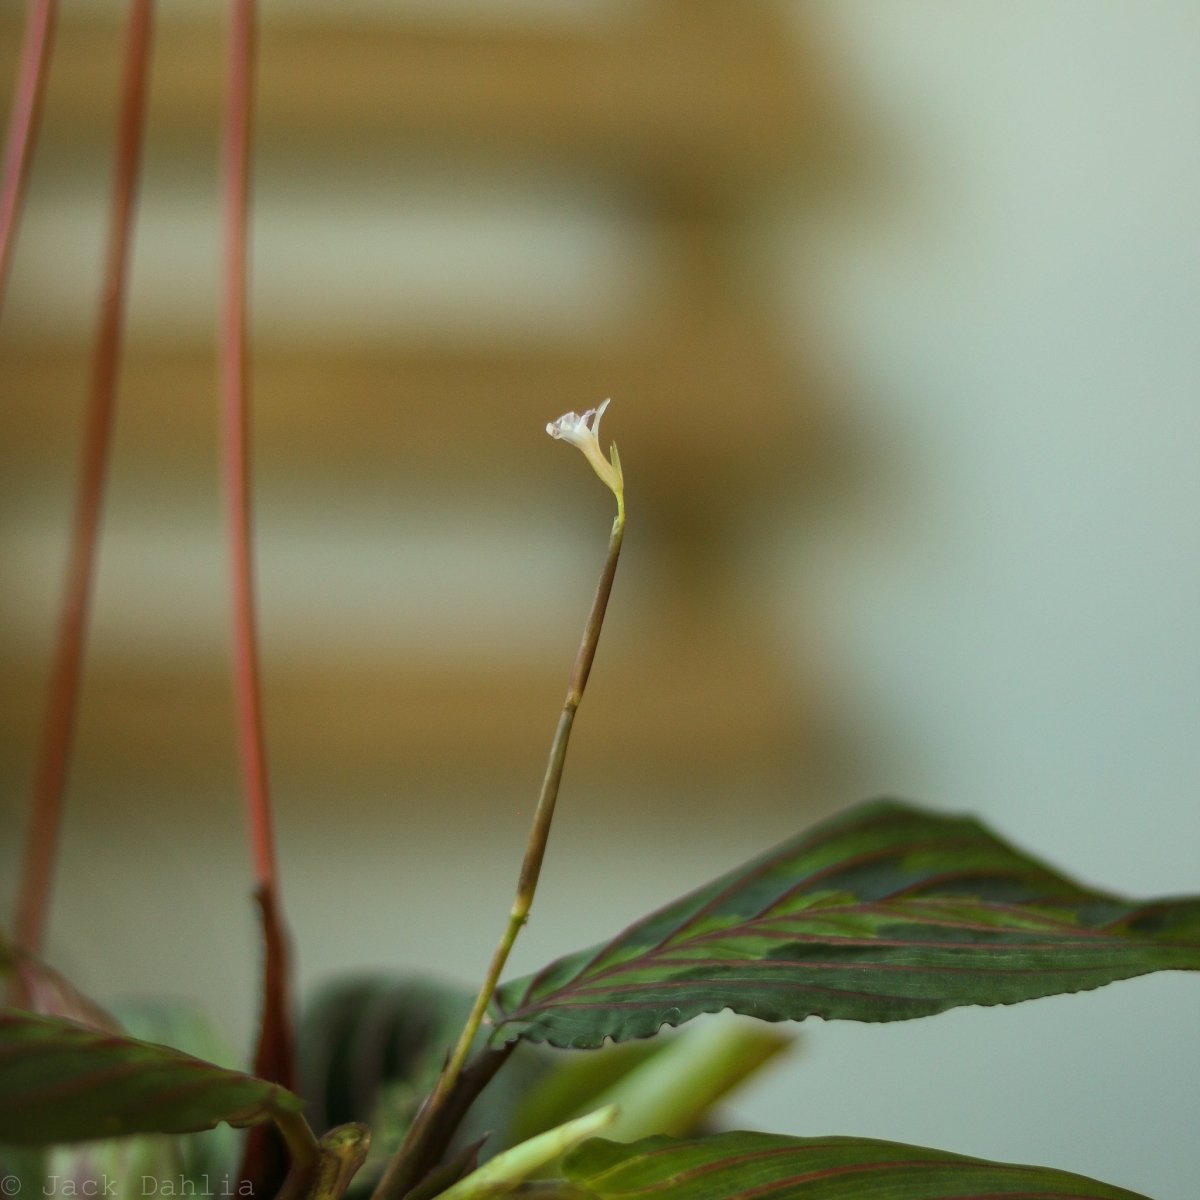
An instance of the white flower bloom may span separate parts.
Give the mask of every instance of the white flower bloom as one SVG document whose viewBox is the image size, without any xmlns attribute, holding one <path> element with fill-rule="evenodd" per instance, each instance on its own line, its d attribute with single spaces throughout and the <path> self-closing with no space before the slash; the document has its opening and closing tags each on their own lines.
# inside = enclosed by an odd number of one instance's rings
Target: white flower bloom
<svg viewBox="0 0 1200 1200">
<path fill-rule="evenodd" d="M 623 496 L 623 478 L 615 444 L 611 449 L 611 458 L 606 458 L 602 451 L 598 440 L 600 420 L 610 400 L 606 398 L 598 407 L 579 414 L 571 412 L 546 425 L 547 434 L 557 439 L 567 441 L 581 450 L 597 474 L 620 501 Z"/>
</svg>

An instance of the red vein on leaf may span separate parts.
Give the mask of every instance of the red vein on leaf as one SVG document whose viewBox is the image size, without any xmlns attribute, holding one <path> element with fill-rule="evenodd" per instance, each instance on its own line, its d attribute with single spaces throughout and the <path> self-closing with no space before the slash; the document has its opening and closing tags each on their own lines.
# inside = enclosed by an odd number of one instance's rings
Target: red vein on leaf
<svg viewBox="0 0 1200 1200">
<path fill-rule="evenodd" d="M 968 895 L 945 895 L 912 897 L 894 895 L 877 900 L 816 907 L 755 919 L 755 923 L 764 925 L 791 920 L 817 922 L 827 914 L 864 914 L 907 923 L 933 926 L 942 925 L 972 929 L 1004 928 L 962 920 L 950 920 L 943 914 L 967 906 L 985 913 L 1007 916 L 1024 923 L 1036 921 L 1039 927 L 1047 930 L 1060 929 L 1081 936 L 1113 936 L 1104 932 L 1114 921 L 1102 926 L 1082 926 L 1064 916 L 1054 915 L 1063 911 L 1063 906 L 1039 897 L 1021 902 L 984 900 Z M 1128 915 L 1135 918 L 1146 909 L 1129 909 Z M 1084 895 L 1078 903 L 1086 903 L 1091 897 Z"/>
<path fill-rule="evenodd" d="M 675 944 L 671 950 L 707 943 L 746 938 L 777 942 L 820 943 L 841 945 L 922 946 L 943 944 L 915 936 L 891 937 L 839 933 L 837 928 L 845 917 L 873 917 L 889 927 L 901 926 L 916 931 L 947 929 L 993 935 L 997 941 L 1018 934 L 1037 934 L 1048 939 L 1066 939 L 1062 944 L 1120 940 L 1135 943 L 1146 940 L 1138 935 L 1110 931 L 1112 923 L 1103 927 L 1089 927 L 1046 917 L 1040 912 L 1024 911 L 1014 906 L 973 903 L 998 917 L 1011 916 L 1016 923 L 1006 924 L 958 919 L 939 913 L 905 909 L 893 910 L 890 900 L 859 905 L 836 906 L 748 920 L 735 925 L 697 933 Z M 823 926 L 831 927 L 825 933 L 788 929 L 794 925 L 809 930 Z M 1180 938 L 1176 944 L 1191 944 Z M 967 942 L 945 944 L 972 945 Z"/>
<path fill-rule="evenodd" d="M 881 810 L 873 807 L 860 818 L 852 821 L 837 820 L 782 843 L 755 860 L 631 923 L 613 938 L 588 952 L 586 960 L 573 971 L 573 979 L 587 972 L 610 969 L 600 966 L 607 958 L 620 951 L 631 938 L 691 904 L 697 906 L 684 915 L 673 918 L 673 922 L 657 941 L 640 953 L 646 953 L 668 944 L 685 929 L 726 900 L 747 889 L 749 885 L 793 861 L 811 856 L 816 849 L 843 840 L 853 840 L 867 830 L 914 823 L 914 814 L 897 811 L 885 803 Z M 759 911 L 766 913 L 790 896 L 810 890 L 815 881 L 848 868 L 895 857 L 904 847 L 903 843 L 891 843 L 849 858 L 841 858 L 794 883 Z M 519 1003 L 525 1004 L 545 979 L 560 967 L 562 960 L 555 960 L 530 977 Z M 925 849 L 934 844 L 959 845 L 959 838 L 926 839 L 921 848 Z"/>
<path fill-rule="evenodd" d="M 770 975 L 773 970 L 918 975 L 977 975 L 981 972 L 1000 976 L 1045 975 L 1045 967 L 969 962 L 965 964 L 906 963 L 795 959 L 752 959 L 734 960 L 719 958 L 666 960 L 654 966 L 698 971 L 707 967 L 720 973 L 710 976 L 696 974 L 683 978 L 659 978 L 598 986 L 583 982 L 564 996 L 558 1003 L 569 1004 L 576 998 L 600 997 L 647 992 L 658 993 L 670 990 L 692 991 L 702 986 L 712 989 L 714 996 L 721 996 L 722 988 L 743 993 L 760 987 L 788 986 L 803 989 L 812 985 L 792 978 L 776 979 Z M 1110 971 L 1113 965 L 1107 961 L 1093 964 L 1055 963 L 1057 974 Z M 752 973 L 748 978 L 732 975 L 739 968 Z M 1056 952 L 1060 947 L 1048 947 Z"/>
<path fill-rule="evenodd" d="M 75 1104 L 95 1105 L 98 1097 L 109 1103 L 112 1098 L 104 1095 L 104 1089 L 111 1088 L 136 1080 L 140 1087 L 145 1087 L 144 1069 L 140 1063 L 117 1064 L 74 1075 L 67 1079 L 36 1085 L 25 1092 L 22 1098 L 22 1106 L 45 1105 L 65 1106 Z M 114 1107 L 106 1116 L 128 1118 L 129 1113 L 139 1111 L 144 1101 L 140 1097 Z M 157 1098 L 152 1096 L 151 1100 L 157 1107 Z"/>
<path fill-rule="evenodd" d="M 735 1000 L 717 990 L 728 983 L 727 977 L 698 977 L 683 980 L 668 980 L 647 984 L 616 985 L 603 990 L 580 989 L 548 1003 L 540 1001 L 512 1010 L 508 1020 L 533 1024 L 541 1017 L 569 1011 L 611 1010 L 644 1013 L 650 1003 L 669 1004 L 673 993 L 701 993 L 694 1012 L 676 1008 L 677 1019 L 662 1018 L 659 1022 L 675 1028 L 702 1013 L 730 1010 L 745 1013 L 744 1003 L 748 997 L 767 997 L 784 991 L 794 998 L 800 995 L 915 1007 L 912 1017 L 928 1015 L 964 1005 L 989 1007 L 1019 1003 L 1022 998 L 989 1000 L 952 1000 L 940 1003 L 919 994 L 798 982 L 793 978 L 764 978 L 757 968 L 753 979 L 739 980 Z M 1062 973 L 1072 976 L 1072 992 L 1095 990 L 1109 983 L 1149 973 L 1156 968 L 1146 966 L 1112 978 L 1109 965 L 1063 968 Z M 831 1018 L 826 1009 L 810 1009 L 803 1013 L 793 1005 L 776 1017 L 757 1012 L 749 1014 L 768 1021 L 800 1021 L 817 1014 L 825 1019 L 851 1019 L 866 1021 L 878 1019 L 868 1015 Z M 892 967 L 891 974 L 917 974 L 933 978 L 973 972 L 968 968 L 914 968 Z M 990 974 L 1013 977 L 1044 974 L 1037 968 L 990 968 Z M 1091 982 L 1082 976 L 1104 974 L 1098 982 Z M 616 995 L 634 996 L 634 999 L 616 1000 Z M 555 1046 L 565 1044 L 549 1038 Z"/>
<path fill-rule="evenodd" d="M 627 1170 L 655 1166 L 655 1160 L 678 1158 L 680 1146 L 673 1143 L 640 1154 L 636 1159 L 621 1161 L 603 1171 L 587 1176 L 587 1183 L 613 1200 L 622 1200 L 680 1188 L 706 1176 L 744 1168 L 773 1159 L 794 1158 L 800 1170 L 729 1194 L 739 1200 L 760 1196 L 821 1180 L 881 1170 L 913 1171 L 950 1170 L 999 1173 L 1013 1177 L 1062 1173 L 1037 1167 L 999 1163 L 882 1142 L 866 1143 L 862 1148 L 894 1152 L 910 1148 L 918 1154 L 876 1159 L 807 1169 L 803 1159 L 829 1152 L 839 1153 L 853 1147 L 854 1139 L 833 1139 L 745 1152 L 699 1163 L 637 1187 L 612 1186 L 606 1190 L 596 1185 Z M 944 1194 L 944 1200 L 1066 1200 L 1067 1195 L 1083 1197 L 1083 1192 L 1046 1191 L 1039 1187 L 1037 1191 L 980 1192 L 976 1190 Z M 1091 1183 L 1081 1177 L 1068 1175 L 1070 1183 Z M 936 1158 L 921 1156 L 936 1153 Z"/>
<path fill-rule="evenodd" d="M 890 912 L 887 899 L 852 905 L 836 906 L 775 917 L 755 917 L 713 930 L 699 930 L 689 933 L 678 926 L 656 943 L 641 949 L 635 955 L 601 966 L 606 956 L 623 948 L 626 938 L 646 922 L 639 922 L 599 949 L 560 986 L 539 996 L 536 991 L 538 978 L 550 972 L 549 967 L 534 978 L 515 1011 L 546 1004 L 581 987 L 592 987 L 599 981 L 633 971 L 677 963 L 698 963 L 704 960 L 670 957 L 664 950 L 677 951 L 688 946 L 756 936 L 761 927 L 788 921 L 812 922 L 837 913 L 870 913 L 899 919 L 906 914 Z M 1093 938 L 1111 943 L 1113 935 L 1078 926 L 1060 925 L 1069 940 L 1014 942 L 1003 939 L 1032 930 L 946 921 L 921 921 L 932 927 L 974 929 L 996 935 L 996 949 L 1054 947 L 1057 951 L 1075 945 L 1088 945 Z M 855 946 L 925 949 L 939 947 L 978 953 L 978 945 L 968 942 L 937 942 L 921 939 L 909 940 L 796 933 L 781 935 L 780 941 Z M 1024 915 L 1019 907 L 975 902 L 987 910 Z M 938 901 L 927 898 L 920 902 L 931 906 Z"/>
<path fill-rule="evenodd" d="M 792 897 L 811 891 L 818 881 L 864 866 L 899 858 L 911 853 L 935 850 L 950 851 L 971 845 L 975 839 L 967 840 L 957 837 L 939 836 L 902 844 L 893 843 L 841 859 L 812 871 L 769 900 L 755 913 L 739 919 L 739 923 L 764 917 Z M 793 860 L 801 861 L 812 852 L 812 844 L 805 838 L 800 844 L 788 843 L 749 869 L 735 873 L 726 885 L 675 924 L 648 952 L 665 947 L 681 936 L 688 938 L 688 928 L 715 912 L 722 904 L 748 891 L 752 884 Z M 633 925 L 594 957 L 593 964 L 602 962 L 606 950 L 619 949 L 626 936 L 653 924 L 663 913 L 663 909 Z M 667 908 L 681 908 L 698 896 L 694 893 Z"/>
<path fill-rule="evenodd" d="M 962 1170 L 977 1167 L 973 1162 L 909 1159 L 897 1159 L 863 1163 L 854 1163 L 823 1168 L 777 1179 L 753 1187 L 739 1189 L 736 1194 L 739 1200 L 750 1200 L 829 1179 L 894 1171 L 930 1173 L 935 1170 Z M 951 1195 L 944 1194 L 939 1200 L 985 1200 L 976 1191 Z M 1020 1195 L 1013 1195 L 1010 1200 L 1021 1200 Z M 1024 1200 L 1034 1200 L 1028 1194 Z"/>
<path fill-rule="evenodd" d="M 638 1006 L 610 998 L 652 990 L 692 990 L 704 983 L 719 992 L 722 980 L 675 979 L 619 984 L 608 982 L 643 970 L 673 967 L 690 971 L 704 966 L 761 970 L 763 965 L 758 959 L 699 959 L 663 954 L 667 946 L 672 950 L 755 935 L 758 927 L 771 921 L 813 919 L 813 914 L 799 913 L 780 918 L 752 919 L 732 927 L 696 932 L 678 941 L 679 928 L 634 956 L 600 966 L 606 956 L 622 949 L 622 940 L 643 925 L 650 924 L 662 914 L 653 914 L 598 950 L 561 985 L 537 995 L 537 984 L 557 963 L 536 976 L 513 1009 L 505 1011 L 505 1019 L 516 1020 L 557 1006 L 579 1008 Z M 993 975 L 1037 974 L 1037 968 L 1001 966 L 995 959 L 1023 952 L 1064 954 L 1073 951 L 1104 951 L 1114 943 L 1113 933 L 1049 921 L 1043 915 L 1041 937 L 1029 940 L 1032 930 L 929 920 L 931 926 L 972 929 L 996 935 L 985 949 L 992 960 L 981 968 Z M 886 949 L 941 950 L 978 955 L 979 947 L 969 943 L 795 934 L 782 939 L 789 942 Z M 975 972 L 979 964 L 966 966 L 774 959 L 769 965 L 792 969 L 880 971 L 936 975 Z M 796 987 L 795 981 L 760 980 L 739 980 L 738 992 Z M 841 907 L 841 911 L 860 911 L 890 916 L 888 899 Z M 1107 965 L 1063 964 L 1063 970 L 1076 978 L 1112 969 Z M 1025 917 L 1019 905 L 974 902 L 985 910 Z M 935 909 L 944 904 L 962 904 L 957 897 L 917 899 L 914 906 Z M 812 990 L 850 995 L 871 995 L 855 990 L 808 987 Z M 821 908 L 816 917 L 840 910 Z M 1182 940 L 1171 943 L 1171 948 L 1188 947 Z M 876 991 L 877 998 L 884 999 L 888 994 Z M 900 1002 L 912 997 L 894 996 Z"/>
<path fill-rule="evenodd" d="M 899 1158 L 847 1163 L 786 1174 L 753 1186 L 737 1188 L 728 1195 L 743 1200 L 812 1182 L 847 1175 L 888 1170 L 964 1168 L 993 1165 L 954 1156 L 948 1159 Z M 772 1160 L 808 1157 L 817 1150 L 840 1149 L 837 1143 L 826 1143 L 818 1146 L 784 1146 L 732 1155 L 700 1163 L 638 1188 L 623 1188 L 616 1194 L 623 1198 L 655 1193 L 666 1188 L 674 1191 L 705 1177 L 730 1171 L 740 1171 Z M 642 1155 L 638 1165 L 659 1155 L 669 1156 L 677 1151 L 675 1146 L 666 1146 L 663 1150 Z M 619 1170 L 631 1165 L 625 1161 L 612 1170 Z M 603 1179 L 606 1171 L 588 1182 Z"/>
<path fill-rule="evenodd" d="M 843 1149 L 859 1139 L 842 1136 L 820 1138 L 805 1138 L 801 1141 L 789 1139 L 785 1145 L 768 1145 L 762 1149 L 748 1150 L 716 1160 L 719 1164 L 739 1166 L 746 1162 L 791 1156 L 808 1156 L 825 1151 Z M 696 1144 L 685 1139 L 681 1141 L 665 1135 L 658 1135 L 665 1144 L 638 1152 L 636 1156 L 620 1160 L 606 1170 L 586 1176 L 588 1182 L 593 1184 L 625 1169 L 653 1165 L 654 1159 L 678 1157 L 681 1151 L 690 1151 Z M 709 1140 L 709 1147 L 718 1148 L 725 1141 L 751 1139 L 759 1142 L 787 1136 L 775 1134 L 736 1132 L 713 1134 Z M 695 1167 L 679 1172 L 673 1172 L 658 1182 L 669 1184 L 695 1171 L 708 1166 L 715 1160 L 702 1159 Z M 895 1145 L 890 1143 L 874 1143 L 886 1145 Z"/>
<path fill-rule="evenodd" d="M 729 973 L 739 968 L 755 972 L 753 978 L 736 978 L 736 990 L 741 994 L 759 987 L 811 987 L 793 979 L 773 980 L 763 977 L 769 969 L 867 971 L 942 974 L 974 974 L 982 970 L 995 974 L 1041 974 L 1043 967 L 1006 967 L 998 964 L 971 962 L 965 965 L 902 964 L 873 961 L 795 959 L 659 957 L 648 963 L 631 963 L 588 978 L 575 978 L 555 991 L 521 1004 L 512 1014 L 574 1004 L 578 1002 L 589 1003 L 586 997 L 681 989 L 688 992 L 702 986 L 710 987 L 717 996 L 730 985 Z M 656 978 L 625 983 L 612 982 L 631 972 L 674 968 L 691 972 L 705 967 L 719 968 L 723 974 L 709 978 L 690 974 L 685 978 Z M 1061 943 L 1022 942 L 997 945 L 993 956 L 1019 950 L 1045 951 L 1060 954 L 1072 946 Z M 901 942 L 899 949 L 943 948 L 979 958 L 978 948 L 966 943 L 921 943 L 917 948 Z M 1060 966 L 1063 972 L 1108 971 L 1111 967 L 1105 963 L 1092 966 Z M 1097 949 L 1090 944 L 1078 948 Z"/>
<path fill-rule="evenodd" d="M 1037 904 L 1063 904 L 1089 902 L 1117 902 L 1114 897 L 1098 892 L 1088 893 L 1082 888 L 1059 876 L 1055 876 L 1039 865 L 1028 864 L 1021 867 L 1007 866 L 949 868 L 926 876 L 888 894 L 888 899 L 921 898 L 933 900 L 942 898 L 942 894 L 935 892 L 927 897 L 922 894 L 931 888 L 939 888 L 949 883 L 980 881 L 990 879 L 1026 884 L 1032 889 L 1036 886 L 1037 892 L 1020 903 Z"/>
<path fill-rule="evenodd" d="M 663 934 L 657 942 L 640 950 L 637 956 L 604 966 L 605 959 L 622 950 L 629 939 L 674 908 L 685 908 L 688 902 L 700 898 L 705 888 L 630 925 L 613 939 L 597 948 L 573 974 L 572 979 L 595 978 L 629 969 L 632 964 L 652 958 L 660 950 L 707 939 L 719 939 L 762 921 L 799 918 L 804 914 L 788 913 L 775 917 L 768 915 L 789 899 L 811 890 L 818 881 L 862 866 L 881 862 L 914 852 L 950 851 L 991 839 L 975 837 L 942 837 L 904 844 L 891 844 L 839 860 L 810 873 L 762 906 L 757 912 L 721 929 L 688 933 L 688 928 L 764 876 L 794 858 L 802 858 L 811 853 L 814 843 L 806 838 L 799 844 L 791 841 L 735 877 Z M 1020 871 L 1007 867 L 982 867 L 925 877 L 881 898 L 850 905 L 818 909 L 818 915 L 840 911 L 864 911 L 883 906 L 893 898 L 916 892 L 934 883 L 962 879 L 1029 877 L 1044 883 L 1048 873 L 1042 869 L 1022 866 Z M 553 962 L 532 978 L 521 999 L 524 1006 L 535 993 L 540 982 L 560 964 Z M 896 814 L 889 813 L 857 828 L 883 825 Z M 1075 898 L 1086 895 L 1068 881 L 1065 885 Z M 915 897 L 932 904 L 944 897 Z M 1008 907 L 979 901 L 990 908 Z M 570 982 L 555 990 L 571 987 Z"/>
<path fill-rule="evenodd" d="M 74 732 L 115 404 L 137 181 L 139 172 L 152 21 L 152 0 L 135 0 L 130 9 L 115 160 L 115 173 L 98 335 L 92 361 L 89 401 L 67 578 L 39 753 L 32 817 L 19 896 L 16 934 L 19 945 L 37 954 L 43 939 L 69 760 Z"/>
<path fill-rule="evenodd" d="M 0 193 L 0 309 L 4 301 L 20 217 L 23 206 L 33 148 L 37 134 L 57 19 L 57 0 L 29 0 L 23 36 L 19 70 L 10 117 Z"/>
<path fill-rule="evenodd" d="M 1138 945 L 1137 939 L 1126 938 L 1116 939 L 1111 935 L 1084 930 L 1077 936 L 1063 935 L 1042 937 L 1034 940 L 1014 940 L 1014 935 L 1032 932 L 1028 930 L 943 923 L 935 927 L 986 933 L 995 936 L 988 941 L 939 940 L 920 938 L 899 938 L 865 937 L 838 934 L 790 933 L 768 937 L 753 931 L 738 931 L 736 939 L 755 938 L 777 946 L 804 945 L 823 946 L 835 950 L 843 948 L 922 950 L 942 949 L 974 954 L 982 954 L 1023 948 L 1060 951 L 1066 949 L 1108 949 L 1116 945 Z M 679 955 L 671 958 L 656 958 L 644 966 L 654 966 L 671 961 L 689 962 L 687 955 Z M 699 938 L 687 943 L 688 948 L 706 941 Z M 631 959 L 629 969 L 638 969 L 639 965 Z M 1185 947 L 1190 943 L 1176 943 Z"/>
<path fill-rule="evenodd" d="M 994 851 L 995 845 L 980 837 L 946 836 L 940 834 L 915 841 L 892 843 L 840 859 L 811 871 L 779 894 L 762 912 L 767 912 L 795 896 L 812 890 L 822 881 L 862 867 L 905 858 L 915 854 L 951 854 L 981 845 Z M 998 876 L 1005 878 L 1018 873 L 1012 866 L 998 866 L 965 868 L 956 873 L 965 877 Z M 918 879 L 878 898 L 885 899 L 901 894 L 914 887 L 924 887 L 936 876 L 922 874 Z M 808 857 L 811 847 L 804 845 L 796 847 L 798 857 Z M 1027 872 L 1040 879 L 1040 873 L 1031 869 Z"/>
</svg>

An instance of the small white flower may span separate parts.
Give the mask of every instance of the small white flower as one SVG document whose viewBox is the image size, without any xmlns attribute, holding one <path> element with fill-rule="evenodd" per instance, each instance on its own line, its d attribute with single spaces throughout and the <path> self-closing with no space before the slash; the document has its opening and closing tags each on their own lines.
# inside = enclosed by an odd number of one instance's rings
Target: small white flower
<svg viewBox="0 0 1200 1200">
<path fill-rule="evenodd" d="M 623 477 L 615 445 L 611 446 L 611 458 L 606 458 L 602 451 L 598 440 L 600 420 L 610 400 L 606 398 L 598 407 L 579 414 L 571 412 L 546 425 L 547 434 L 557 439 L 567 441 L 581 450 L 599 477 L 613 492 L 620 502 L 623 497 Z"/>
</svg>

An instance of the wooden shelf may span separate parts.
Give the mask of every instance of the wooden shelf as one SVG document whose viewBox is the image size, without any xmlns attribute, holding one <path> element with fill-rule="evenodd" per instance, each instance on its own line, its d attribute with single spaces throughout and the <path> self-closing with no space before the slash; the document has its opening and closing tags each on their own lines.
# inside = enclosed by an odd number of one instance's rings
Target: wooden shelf
<svg viewBox="0 0 1200 1200">
<path fill-rule="evenodd" d="M 387 344 L 312 340 L 285 325 L 265 326 L 253 347 L 256 479 L 285 515 L 289 498 L 336 495 L 349 522 L 368 487 L 406 488 L 501 514 L 519 539 L 531 472 L 583 469 L 547 448 L 545 422 L 614 397 L 604 433 L 620 442 L 640 546 L 657 571 L 656 623 L 606 641 L 573 753 L 573 766 L 638 779 L 770 771 L 823 745 L 819 704 L 782 660 L 746 593 L 729 596 L 739 563 L 728 532 L 737 522 L 777 520 L 769 504 L 791 491 L 822 448 L 820 394 L 783 351 L 740 252 L 743 222 L 761 188 L 813 163 L 832 119 L 822 70 L 802 61 L 779 4 L 754 0 L 639 0 L 626 19 L 580 29 L 489 29 L 379 20 L 302 20 L 281 5 L 261 26 L 256 162 L 301 192 L 316 171 L 341 173 L 377 207 L 402 169 L 563 172 L 625 198 L 661 278 L 636 282 L 638 308 L 622 331 L 590 329 L 572 346 L 398 332 Z M 538 778 L 564 686 L 567 662 L 520 658 L 463 665 L 443 629 L 443 642 L 425 647 L 420 668 L 357 648 L 352 664 L 330 666 L 320 647 L 296 642 L 285 661 L 267 660 L 265 694 L 272 762 L 283 775 L 449 785 L 462 778 Z M 75 779 L 117 786 L 148 780 L 169 792 L 236 787 L 228 667 L 173 626 L 147 641 L 89 646 Z M 124 361 L 112 468 L 122 513 L 170 531 L 165 493 L 196 509 L 217 498 L 216 367 L 207 322 L 177 343 L 157 342 L 135 326 Z M 15 530 L 26 507 L 71 494 L 88 371 L 88 349 L 57 328 L 34 340 L 34 321 L 0 329 L 0 495 Z M 124 9 L 63 12 L 38 154 L 44 200 L 105 194 Z M 147 179 L 193 189 L 194 209 L 216 204 L 216 144 L 224 76 L 222 21 L 163 14 L 157 30 L 147 145 Z M 9 732 L 0 772 L 10 782 L 28 772 L 47 665 L 10 630 L 44 629 L 41 613 L 8 622 L 0 600 L 0 698 Z M 9 93 L 19 27 L 16 5 L 0 11 L 0 89 Z M 67 270 L 53 236 L 39 271 Z M 328 569 L 321 544 L 304 544 L 316 570 Z M 137 578 L 121 578 L 110 596 L 137 595 Z M 299 504 L 288 532 L 304 540 Z M 314 220 L 341 220 L 316 206 Z"/>
<path fill-rule="evenodd" d="M 515 668 L 494 664 L 413 668 L 402 661 L 378 661 L 366 668 L 268 661 L 265 670 L 265 700 L 271 757 L 275 770 L 333 781 L 438 778 L 443 785 L 486 777 L 538 776 L 561 703 L 567 666 L 544 659 Z M 684 779 L 773 769 L 789 755 L 812 751 L 818 741 L 814 704 L 791 694 L 769 648 L 713 639 L 711 650 L 669 638 L 604 648 L 581 717 L 572 761 L 580 771 L 602 770 L 616 781 Z M 160 778 L 186 781 L 198 793 L 232 776 L 233 726 L 230 680 L 224 660 L 202 664 L 166 656 L 149 663 L 98 652 L 88 664 L 76 757 L 85 778 L 114 783 Z M 27 765 L 15 756 L 32 748 L 43 693 L 44 665 L 13 656 L 11 646 L 0 676 L 0 706 L 7 715 L 8 731 L 0 771 L 10 788 Z"/>
<path fill-rule="evenodd" d="M 728 328 L 707 338 L 692 336 L 575 352 L 471 347 L 362 349 L 350 346 L 259 345 L 253 371 L 256 436 L 261 467 L 329 479 L 348 472 L 355 479 L 410 473 L 494 480 L 512 475 L 516 465 L 545 459 L 541 427 L 564 411 L 593 406 L 607 395 L 617 397 L 606 423 L 629 457 L 643 496 L 687 495 L 691 504 L 719 503 L 718 485 L 734 483 L 752 493 L 757 484 L 792 473 L 814 445 L 815 415 L 794 376 L 755 332 Z M 119 399 L 118 446 L 122 471 L 174 480 L 179 487 L 215 472 L 215 364 L 208 350 L 134 346 L 129 350 Z M 11 481 L 74 462 L 86 377 L 85 348 L 23 344 L 6 346 L 0 356 L 0 470 Z"/>
<path fill-rule="evenodd" d="M 641 0 L 631 18 L 593 29 L 514 29 L 366 19 L 302 20 L 281 10 L 267 15 L 261 26 L 257 126 L 260 153 L 334 161 L 392 153 L 420 159 L 575 167 L 593 176 L 598 170 L 697 199 L 734 198 L 813 147 L 815 116 L 829 110 L 813 98 L 818 72 L 797 62 L 796 41 L 772 5 L 743 0 Z M 215 146 L 223 71 L 223 22 L 163 14 L 156 35 L 150 121 L 151 146 Z M 120 53 L 120 15 L 64 12 L 60 24 L 46 115 L 47 143 L 57 152 L 91 152 L 110 137 L 116 68 Z M 19 12 L 9 5 L 0 21 L 0 46 L 14 47 L 19 36 Z M 12 70 L 11 49 L 0 60 Z"/>
</svg>

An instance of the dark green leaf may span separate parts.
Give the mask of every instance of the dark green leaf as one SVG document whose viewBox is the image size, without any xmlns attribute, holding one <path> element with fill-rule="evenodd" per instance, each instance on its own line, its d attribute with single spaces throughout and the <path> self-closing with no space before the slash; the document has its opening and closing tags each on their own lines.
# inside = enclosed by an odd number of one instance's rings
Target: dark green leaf
<svg viewBox="0 0 1200 1200">
<path fill-rule="evenodd" d="M 321 987 L 306 1008 L 298 1031 L 299 1089 L 308 1102 L 311 1123 L 320 1128 L 351 1121 L 364 1121 L 373 1131 L 367 1163 L 355 1179 L 354 1192 L 368 1191 L 401 1143 L 421 1102 L 431 1091 L 469 1013 L 474 996 L 470 991 L 417 977 L 381 974 L 338 979 Z M 549 1052 L 530 1045 L 519 1049 L 473 1104 L 451 1145 L 452 1154 L 473 1143 L 472 1153 L 461 1159 L 463 1174 L 507 1145 L 518 1100 L 544 1073 Z"/>
<path fill-rule="evenodd" d="M 473 997 L 469 992 L 417 978 L 375 975 L 335 980 L 321 988 L 307 1004 L 298 1031 L 299 1089 L 308 1102 L 312 1124 L 321 1128 L 354 1121 L 373 1122 L 382 1091 L 391 1090 L 389 1119 L 400 1124 L 399 1135 L 432 1085 L 469 1012 Z M 376 1134 L 374 1148 L 387 1139 Z"/>
<path fill-rule="evenodd" d="M 43 1017 L 10 1010 L 0 1014 L 0 1140 L 9 1144 L 38 1145 L 141 1133 L 182 1133 L 210 1129 L 222 1120 L 238 1127 L 262 1122 L 276 1113 L 301 1109 L 300 1098 L 276 1085 L 225 1069 L 157 1044 L 100 1033 L 60 1018 Z"/>
<path fill-rule="evenodd" d="M 889 1022 L 931 1015 L 960 1005 L 1012 1003 L 1042 996 L 1083 990 L 1158 970 L 1200 968 L 1200 898 L 1170 899 L 1141 904 L 1084 888 L 1005 844 L 973 819 L 940 815 L 898 802 L 877 800 L 833 819 L 636 923 L 608 943 L 559 960 L 536 975 L 506 985 L 499 991 L 495 1044 L 519 1038 L 571 1047 L 596 1047 L 604 1041 L 643 1037 L 721 1008 L 770 1021 L 822 1018 Z"/>
<path fill-rule="evenodd" d="M 984 1200 L 1000 1200 L 1004 1197 L 1041 1200 L 1147 1200 L 1136 1193 L 1052 1169 L 996 1163 L 903 1144 L 843 1137 L 797 1138 L 757 1133 L 736 1132 L 689 1140 L 656 1137 L 628 1145 L 594 1138 L 568 1155 L 562 1166 L 569 1181 L 599 1200 L 766 1200 Z"/>
</svg>

